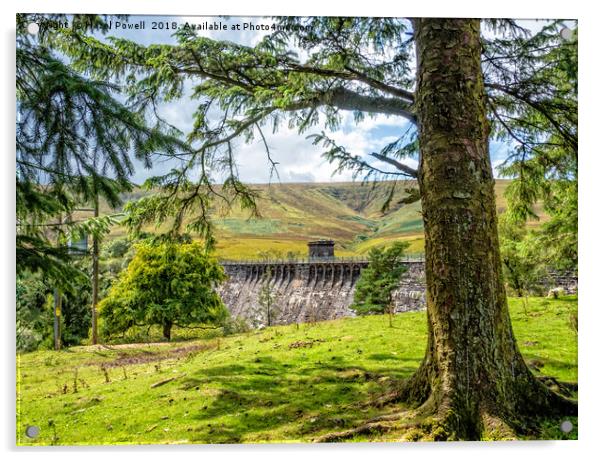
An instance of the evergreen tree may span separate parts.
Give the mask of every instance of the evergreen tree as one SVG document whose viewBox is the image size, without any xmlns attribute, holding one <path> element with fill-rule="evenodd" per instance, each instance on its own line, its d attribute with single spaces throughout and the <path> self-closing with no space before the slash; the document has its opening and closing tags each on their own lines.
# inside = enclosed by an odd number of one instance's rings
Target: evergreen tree
<svg viewBox="0 0 602 460">
<path fill-rule="evenodd" d="M 39 271 L 67 289 L 73 279 L 84 276 L 71 262 L 68 241 L 79 238 L 84 233 L 98 237 L 107 231 L 114 220 L 107 216 L 81 220 L 72 218 L 78 207 L 103 199 L 112 207 L 120 203 L 119 193 L 131 187 L 130 178 L 133 172 L 133 155 L 148 167 L 154 153 L 172 154 L 187 147 L 160 123 L 149 127 L 143 111 L 132 105 L 127 105 L 119 101 L 120 86 L 79 74 L 64 55 L 52 45 L 58 31 L 52 27 L 45 27 L 49 20 L 62 21 L 70 19 L 63 15 L 18 14 L 17 19 L 16 84 L 17 101 L 16 160 L 17 273 Z M 73 26 L 82 33 L 107 32 L 108 26 L 104 18 L 97 16 L 76 15 L 71 18 Z M 28 33 L 27 25 L 37 21 L 42 25 L 36 37 Z"/>
<path fill-rule="evenodd" d="M 578 59 L 577 52 L 576 29 L 572 32 L 575 36 L 562 43 L 555 43 L 549 39 L 558 33 L 557 24 L 551 23 L 543 28 L 542 32 L 530 38 L 517 38 L 489 47 L 487 62 L 505 85 L 492 85 L 496 91 L 490 96 L 490 106 L 493 119 L 494 137 L 511 142 L 515 146 L 499 171 L 506 177 L 515 178 L 506 191 L 509 218 L 520 224 L 530 219 L 540 219 L 533 207 L 539 202 L 543 204 L 543 210 L 551 219 L 543 223 L 537 239 L 538 249 L 551 268 L 577 270 L 578 208 L 577 203 L 578 153 L 577 129 Z M 499 52 L 501 46 L 509 56 L 501 61 L 494 58 Z M 517 64 L 521 72 L 516 72 L 512 66 Z"/>
<path fill-rule="evenodd" d="M 538 234 L 534 231 L 529 231 L 524 224 L 514 222 L 507 213 L 500 215 L 499 225 L 500 245 L 504 273 L 507 284 L 517 296 L 525 299 L 532 292 L 537 292 L 541 290 L 541 284 L 547 275 L 546 271 L 545 256 L 541 250 Z"/>
<path fill-rule="evenodd" d="M 369 264 L 363 271 L 355 287 L 354 300 L 351 309 L 361 315 L 378 313 L 382 314 L 387 313 L 389 317 L 389 326 L 392 327 L 392 317 L 394 313 L 394 308 L 392 296 L 393 292 L 399 285 L 400 277 L 408 270 L 403 263 L 404 252 L 409 245 L 403 242 L 396 242 L 388 248 L 372 248 L 368 254 Z"/>
</svg>

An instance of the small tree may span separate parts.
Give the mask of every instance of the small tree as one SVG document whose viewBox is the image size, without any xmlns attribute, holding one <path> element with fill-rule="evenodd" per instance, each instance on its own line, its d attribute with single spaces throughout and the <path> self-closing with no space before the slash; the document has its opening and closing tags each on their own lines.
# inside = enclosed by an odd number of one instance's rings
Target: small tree
<svg viewBox="0 0 602 460">
<path fill-rule="evenodd" d="M 142 243 L 136 246 L 136 254 L 107 296 L 100 304 L 101 331 L 107 335 L 124 332 L 134 326 L 162 325 L 164 338 L 170 341 L 172 325 L 184 327 L 194 324 L 210 325 L 214 326 L 222 323 L 228 317 L 228 312 L 215 290 L 216 285 L 225 279 L 223 270 L 216 260 L 208 256 L 200 243 L 175 244 L 171 241 L 160 243 Z"/>
<path fill-rule="evenodd" d="M 407 242 L 396 242 L 388 248 L 373 248 L 369 253 L 369 263 L 367 268 L 363 270 L 357 283 L 354 295 L 354 301 L 351 307 L 358 315 L 389 313 L 389 326 L 392 327 L 392 320 L 394 309 L 392 298 L 393 291 L 398 287 L 401 276 L 407 270 L 403 262 L 404 253 L 408 246 Z"/>
<path fill-rule="evenodd" d="M 296 258 L 294 254 L 290 251 L 286 253 L 277 249 L 269 249 L 257 253 L 258 258 L 267 264 L 266 269 L 261 278 L 261 286 L 258 295 L 258 304 L 254 311 L 254 318 L 253 323 L 254 327 L 265 326 L 272 326 L 276 317 L 280 314 L 280 309 L 276 303 L 278 296 L 275 289 L 273 277 L 274 275 L 274 269 L 270 262 L 276 260 L 292 260 Z"/>
<path fill-rule="evenodd" d="M 261 285 L 258 296 L 258 307 L 255 312 L 256 320 L 255 318 L 256 325 L 272 326 L 280 311 L 276 303 L 278 297 L 274 287 L 274 283 L 272 279 L 273 275 L 273 268 L 268 265 L 261 279 Z"/>
</svg>

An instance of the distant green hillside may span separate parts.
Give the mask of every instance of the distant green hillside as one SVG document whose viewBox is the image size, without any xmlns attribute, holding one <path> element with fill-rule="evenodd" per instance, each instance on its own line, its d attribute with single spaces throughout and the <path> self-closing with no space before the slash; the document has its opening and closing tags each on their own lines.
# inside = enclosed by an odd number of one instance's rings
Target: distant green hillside
<svg viewBox="0 0 602 460">
<path fill-rule="evenodd" d="M 220 257 L 233 259 L 254 258 L 262 251 L 275 250 L 285 253 L 290 251 L 305 257 L 307 241 L 318 239 L 332 239 L 336 241 L 336 253 L 341 256 L 357 256 L 365 254 L 370 248 L 401 239 L 410 242 L 409 253 L 418 254 L 424 252 L 424 242 L 420 203 L 405 205 L 399 202 L 406 194 L 405 189 L 410 185 L 398 185 L 388 210 L 382 211 L 389 189 L 389 183 L 368 184 L 354 183 L 302 183 L 298 184 L 253 185 L 260 195 L 258 203 L 261 219 L 249 219 L 248 212 L 237 209 L 230 210 L 227 214 L 221 208 L 214 211 L 218 243 L 217 252 Z M 510 181 L 497 180 L 496 187 L 499 211 L 503 211 L 507 204 L 502 194 Z M 126 200 L 135 200 L 147 193 L 139 190 L 125 196 Z M 117 228 L 112 232 L 114 236 L 122 235 L 125 229 Z"/>
</svg>

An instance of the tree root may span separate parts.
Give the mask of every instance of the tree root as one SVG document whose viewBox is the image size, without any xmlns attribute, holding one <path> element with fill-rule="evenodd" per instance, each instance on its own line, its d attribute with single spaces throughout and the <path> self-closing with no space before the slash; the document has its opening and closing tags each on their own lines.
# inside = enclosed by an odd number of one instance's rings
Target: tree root
<svg viewBox="0 0 602 460">
<path fill-rule="evenodd" d="M 415 410 L 417 418 L 424 417 L 422 423 L 418 424 L 417 428 L 407 433 L 402 440 L 419 441 L 487 440 L 517 440 L 520 434 L 535 433 L 539 432 L 541 419 L 547 417 L 558 417 L 576 415 L 578 406 L 576 401 L 562 396 L 552 389 L 546 388 L 547 398 L 534 402 L 532 406 L 527 406 L 520 410 L 514 410 L 512 405 L 508 406 L 492 401 L 482 403 L 478 414 L 472 415 L 468 414 L 460 416 L 446 398 L 440 399 L 430 398 Z M 554 388 L 559 387 L 558 382 L 554 379 Z"/>
<path fill-rule="evenodd" d="M 407 419 L 416 421 L 411 425 L 406 425 L 409 429 L 400 440 L 405 441 L 483 440 L 513 440 L 518 438 L 520 434 L 531 434 L 539 432 L 541 418 L 571 416 L 577 415 L 578 407 L 577 401 L 571 398 L 578 387 L 575 383 L 563 382 L 551 377 L 542 376 L 533 380 L 535 387 L 530 387 L 531 393 L 523 394 L 524 403 L 505 404 L 504 400 L 488 399 L 486 393 L 479 406 L 478 413 L 471 416 L 467 413 L 463 416 L 459 415 L 450 397 L 440 393 L 431 393 L 424 399 L 426 385 L 417 385 L 417 379 L 410 379 L 397 391 L 389 392 L 368 404 L 379 407 L 395 403 L 404 403 L 414 408 L 412 417 L 407 411 L 404 415 Z M 533 394 L 531 401 L 526 395 Z"/>
<path fill-rule="evenodd" d="M 385 414 L 375 417 L 354 428 L 325 434 L 316 438 L 312 441 L 318 443 L 336 442 L 350 439 L 359 435 L 378 435 L 383 433 L 400 432 L 401 436 L 397 441 L 448 441 L 471 440 L 515 440 L 519 438 L 519 433 L 538 432 L 538 417 L 545 414 L 533 414 L 517 419 L 507 416 L 503 407 L 485 406 L 472 422 L 460 418 L 450 406 L 449 401 L 430 398 L 417 408 Z M 576 402 L 550 391 L 552 397 L 547 415 L 572 415 L 576 409 Z M 401 396 L 401 392 L 390 392 L 366 404 L 374 408 L 377 403 L 383 405 L 399 401 Z M 400 419 L 406 422 L 399 423 Z"/>
<path fill-rule="evenodd" d="M 430 416 L 424 419 L 420 422 L 415 423 L 413 428 L 406 431 L 400 440 L 414 442 L 420 441 L 424 442 L 441 441 L 477 440 L 516 440 L 518 437 L 516 431 L 500 417 L 495 416 L 485 413 L 481 415 L 481 426 L 478 433 L 478 437 L 459 436 L 456 427 L 456 418 L 452 411 L 446 412 L 448 413 Z"/>
<path fill-rule="evenodd" d="M 328 433 L 315 438 L 312 442 L 319 443 L 339 442 L 350 439 L 358 435 L 366 435 L 388 433 L 394 431 L 404 431 L 399 441 L 415 442 L 420 441 L 450 441 L 463 439 L 451 428 L 453 416 L 451 412 L 446 415 L 432 416 L 424 419 L 420 418 L 420 414 L 415 411 L 405 411 L 376 417 L 357 427 L 343 431 Z M 511 427 L 500 418 L 486 414 L 482 415 L 483 428 L 480 440 L 517 440 L 517 434 Z M 407 418 L 415 420 L 402 424 L 390 423 Z"/>
<path fill-rule="evenodd" d="M 501 418 L 485 412 L 481 417 L 483 426 L 482 428 L 481 439 L 486 440 L 514 440 L 518 439 L 516 431 L 507 423 Z"/>
<path fill-rule="evenodd" d="M 362 403 L 360 407 L 375 407 L 380 408 L 393 403 L 399 402 L 402 398 L 402 393 L 400 390 L 396 390 L 387 393 L 375 399 Z"/>
<path fill-rule="evenodd" d="M 320 443 L 337 442 L 346 439 L 348 439 L 360 434 L 367 434 L 376 432 L 381 433 L 392 430 L 392 426 L 389 424 L 375 422 L 373 423 L 367 423 L 358 427 L 351 429 L 338 432 L 328 433 L 314 439 L 313 442 Z"/>
<path fill-rule="evenodd" d="M 400 441 L 488 440 L 515 440 L 522 434 L 533 434 L 539 431 L 541 418 L 577 415 L 578 404 L 572 397 L 578 388 L 576 383 L 562 382 L 553 377 L 542 376 L 538 377 L 530 376 L 516 394 L 517 400 L 509 400 L 497 397 L 495 393 L 484 392 L 473 407 L 458 407 L 452 402 L 456 400 L 436 385 L 431 384 L 429 372 L 422 368 L 398 388 L 390 390 L 378 397 L 362 403 L 360 407 L 383 407 L 393 404 L 402 403 L 408 410 L 387 414 L 371 419 L 356 428 L 320 436 L 314 442 L 334 442 L 338 440 L 348 439 L 360 434 L 405 430 Z M 410 421 L 403 425 L 391 423 L 403 419 Z"/>
<path fill-rule="evenodd" d="M 416 427 L 421 422 L 417 421 L 401 424 L 390 423 L 406 419 L 412 420 L 416 418 L 416 412 L 412 410 L 397 412 L 381 415 L 368 420 L 358 427 L 338 432 L 328 433 L 314 439 L 313 442 L 317 443 L 336 442 L 351 438 L 357 435 L 364 434 L 383 433 L 392 431 L 409 430 Z"/>
<path fill-rule="evenodd" d="M 423 417 L 422 427 L 410 436 L 410 440 L 429 439 L 435 440 L 454 439 L 474 440 L 481 439 L 516 439 L 519 434 L 539 432 L 541 418 L 572 416 L 578 415 L 578 403 L 573 397 L 578 388 L 576 383 L 562 382 L 553 377 L 543 376 L 536 377 L 527 369 L 518 369 L 514 380 L 505 387 L 506 391 L 499 392 L 496 385 L 483 388 L 480 394 L 473 394 L 473 404 L 458 404 L 457 394 L 441 384 L 436 372 L 423 364 L 414 375 L 404 382 L 398 392 L 384 394 L 378 401 L 383 404 L 399 402 L 415 408 L 418 417 Z"/>
<path fill-rule="evenodd" d="M 412 418 L 413 416 L 413 410 L 412 412 L 408 411 L 402 411 L 404 412 L 399 412 L 388 414 L 382 415 L 371 419 L 366 423 L 371 423 L 385 421 L 395 421 L 408 417 Z"/>
<path fill-rule="evenodd" d="M 578 384 L 575 382 L 567 382 L 558 380 L 554 377 L 546 376 L 538 376 L 537 379 L 539 381 L 551 390 L 562 395 L 562 396 L 571 397 L 573 393 L 578 391 Z"/>
<path fill-rule="evenodd" d="M 338 432 L 328 433 L 315 438 L 313 442 L 317 443 L 336 442 L 354 437 L 361 434 L 382 433 L 402 429 L 408 429 L 416 425 L 413 423 L 409 424 L 397 425 L 390 423 L 406 418 L 413 418 L 415 412 L 411 411 L 403 411 L 377 416 L 367 421 L 358 427 Z"/>
</svg>

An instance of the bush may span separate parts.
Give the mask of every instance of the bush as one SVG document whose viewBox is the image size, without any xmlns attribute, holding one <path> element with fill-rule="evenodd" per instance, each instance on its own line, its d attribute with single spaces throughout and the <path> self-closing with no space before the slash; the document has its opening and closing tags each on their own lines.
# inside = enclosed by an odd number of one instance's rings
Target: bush
<svg viewBox="0 0 602 460">
<path fill-rule="evenodd" d="M 54 344 L 53 330 L 54 316 L 54 288 L 38 274 L 25 273 L 17 278 L 16 289 L 16 316 L 17 324 L 16 333 L 17 351 L 31 351 L 42 348 L 52 348 Z M 73 291 L 62 292 L 61 323 L 61 343 L 67 346 L 79 344 L 88 337 L 91 318 L 91 284 L 88 278 L 73 280 Z M 89 262 L 81 261 L 77 263 L 84 269 Z"/>
<path fill-rule="evenodd" d="M 126 236 L 120 238 L 116 238 L 104 244 L 103 251 L 103 255 L 107 258 L 122 258 L 127 253 L 131 246 Z"/>
<path fill-rule="evenodd" d="M 240 317 L 228 317 L 223 325 L 223 334 L 224 336 L 237 334 L 249 332 L 252 329 L 250 325 L 244 318 Z"/>
<path fill-rule="evenodd" d="M 47 311 L 46 306 L 47 296 L 50 292 L 49 288 L 43 281 L 40 275 L 26 273 L 16 278 L 16 347 L 18 351 L 33 351 L 40 348 L 45 338 L 52 333 L 52 311 Z"/>
<path fill-rule="evenodd" d="M 29 327 L 17 318 L 16 329 L 16 345 L 17 351 L 23 352 L 34 351 L 38 349 L 43 337 L 41 333 Z"/>
</svg>

